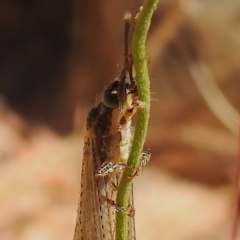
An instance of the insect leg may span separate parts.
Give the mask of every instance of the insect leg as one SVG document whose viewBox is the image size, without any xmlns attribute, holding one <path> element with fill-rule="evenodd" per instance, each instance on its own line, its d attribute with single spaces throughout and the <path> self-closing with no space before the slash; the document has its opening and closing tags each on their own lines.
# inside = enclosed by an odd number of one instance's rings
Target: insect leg
<svg viewBox="0 0 240 240">
<path fill-rule="evenodd" d="M 98 178 L 107 176 L 113 173 L 118 173 L 119 171 L 119 173 L 123 171 L 127 166 L 128 168 L 127 164 L 120 162 L 111 162 L 107 161 L 103 163 L 97 170 L 95 174 L 95 178 L 96 177 Z"/>
<path fill-rule="evenodd" d="M 135 210 L 133 206 L 129 205 L 128 208 L 129 209 L 126 209 L 117 205 L 116 206 L 116 202 L 114 200 L 110 199 L 105 196 L 101 195 L 101 198 L 104 198 L 108 204 L 109 204 L 114 207 L 116 208 L 114 209 L 118 212 L 120 211 L 122 212 L 128 216 L 130 217 L 134 217 L 135 213 Z"/>
<path fill-rule="evenodd" d="M 127 177 L 130 179 L 130 180 L 137 176 L 138 176 L 138 172 L 140 171 L 140 167 L 141 168 L 144 166 L 150 161 L 151 153 L 147 152 L 142 152 L 139 164 L 139 166 L 135 168 L 136 170 L 134 174 Z"/>
</svg>

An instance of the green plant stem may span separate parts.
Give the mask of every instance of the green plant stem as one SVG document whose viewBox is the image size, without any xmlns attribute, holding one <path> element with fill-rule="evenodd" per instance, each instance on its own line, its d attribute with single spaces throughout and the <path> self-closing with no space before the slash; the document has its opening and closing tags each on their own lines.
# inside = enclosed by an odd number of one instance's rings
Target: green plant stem
<svg viewBox="0 0 240 240">
<path fill-rule="evenodd" d="M 131 149 L 129 155 L 128 161 L 127 165 L 135 167 L 138 166 L 140 159 L 147 132 L 149 118 L 150 108 L 150 84 L 148 70 L 147 66 L 145 44 L 146 46 L 146 38 L 150 23 L 153 13 L 157 6 L 158 0 L 145 0 L 143 7 L 139 14 L 133 35 L 132 42 L 132 51 L 137 83 L 139 100 L 143 103 L 144 107 L 138 109 L 137 113 L 136 126 Z M 132 186 L 132 181 L 127 177 L 135 174 L 135 169 L 127 168 L 124 172 L 119 187 L 117 195 L 116 203 L 117 205 L 126 209 L 128 208 L 130 191 Z M 128 240 L 128 224 L 129 218 L 126 214 L 119 210 L 116 214 L 116 240 Z"/>
</svg>

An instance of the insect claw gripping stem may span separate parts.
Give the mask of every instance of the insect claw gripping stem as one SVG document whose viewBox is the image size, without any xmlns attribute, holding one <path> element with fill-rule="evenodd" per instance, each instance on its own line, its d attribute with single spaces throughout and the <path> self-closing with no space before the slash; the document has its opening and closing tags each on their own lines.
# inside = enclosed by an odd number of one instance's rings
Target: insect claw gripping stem
<svg viewBox="0 0 240 240">
<path fill-rule="evenodd" d="M 127 179 L 128 178 L 130 180 L 131 180 L 137 176 L 138 176 L 139 170 L 140 172 L 140 167 L 136 167 L 135 169 L 135 173 L 131 175 L 128 175 Z"/>
<path fill-rule="evenodd" d="M 135 210 L 133 206 L 129 205 L 128 209 L 129 208 L 128 210 L 127 210 L 122 207 L 120 207 L 116 205 L 115 206 L 117 212 L 120 211 L 124 213 L 125 214 L 130 217 L 134 217 L 135 213 Z"/>
</svg>

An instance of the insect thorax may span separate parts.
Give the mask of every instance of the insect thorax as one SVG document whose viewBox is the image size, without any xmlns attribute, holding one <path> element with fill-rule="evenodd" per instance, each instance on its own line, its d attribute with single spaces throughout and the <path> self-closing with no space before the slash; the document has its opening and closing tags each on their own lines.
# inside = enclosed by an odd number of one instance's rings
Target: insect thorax
<svg viewBox="0 0 240 240">
<path fill-rule="evenodd" d="M 96 145 L 97 149 L 94 150 L 99 152 L 98 153 L 101 163 L 106 161 L 111 162 L 126 162 L 128 157 L 131 142 L 132 130 L 131 132 L 132 117 L 136 111 L 136 107 L 133 103 L 136 99 L 136 93 L 129 93 L 126 97 L 126 99 L 122 106 L 114 108 L 109 108 L 102 102 L 88 114 L 88 123 L 90 129 L 94 131 Z"/>
</svg>

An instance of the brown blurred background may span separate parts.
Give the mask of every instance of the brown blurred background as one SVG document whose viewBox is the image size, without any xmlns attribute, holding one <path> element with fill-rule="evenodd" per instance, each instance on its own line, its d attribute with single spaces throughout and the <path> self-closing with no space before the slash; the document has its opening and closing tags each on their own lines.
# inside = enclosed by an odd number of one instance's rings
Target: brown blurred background
<svg viewBox="0 0 240 240">
<path fill-rule="evenodd" d="M 136 13 L 143 1 L 80 1 L 52 0 L 46 1 L 34 0 L 30 1 L 2 0 L 0 4 L 0 175 L 0 240 L 33 240 L 72 239 L 75 224 L 79 187 L 80 170 L 85 119 L 88 112 L 100 98 L 103 88 L 120 73 L 123 61 L 123 15 L 126 10 Z M 152 93 L 152 106 L 149 132 L 145 149 L 151 149 L 152 161 L 135 180 L 135 193 L 137 240 L 222 240 L 229 239 L 233 219 L 234 197 L 233 185 L 236 166 L 239 119 L 240 59 L 240 2 L 236 0 L 161 0 L 154 15 L 148 37 L 147 47 Z"/>
</svg>

